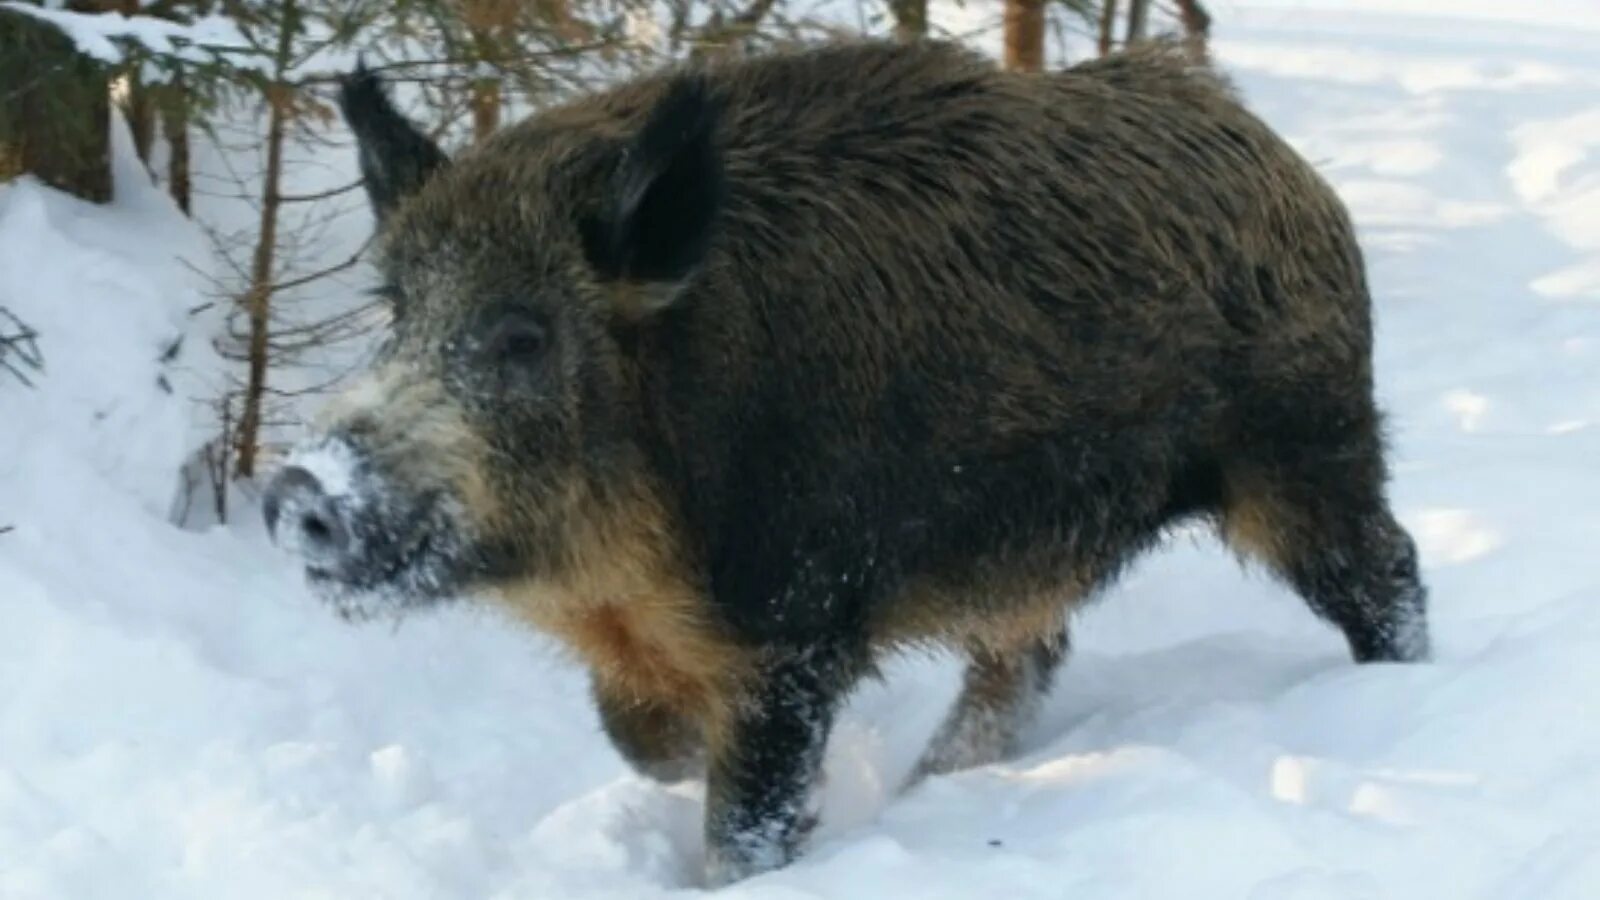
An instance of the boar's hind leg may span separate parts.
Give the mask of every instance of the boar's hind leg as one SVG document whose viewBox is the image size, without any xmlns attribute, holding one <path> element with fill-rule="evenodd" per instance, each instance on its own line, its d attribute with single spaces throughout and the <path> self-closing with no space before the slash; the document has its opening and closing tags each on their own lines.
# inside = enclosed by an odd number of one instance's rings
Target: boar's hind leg
<svg viewBox="0 0 1600 900">
<path fill-rule="evenodd" d="M 1276 467 L 1271 478 L 1260 477 L 1260 469 L 1241 480 L 1245 490 L 1233 489 L 1224 516 L 1224 533 L 1238 551 L 1262 559 L 1300 594 L 1315 613 L 1341 628 L 1357 662 L 1427 660 L 1431 646 L 1426 615 L 1426 590 L 1420 578 L 1416 550 L 1411 537 L 1394 518 L 1381 492 L 1381 461 L 1372 453 L 1331 455 L 1323 464 L 1292 470 Z"/>
<path fill-rule="evenodd" d="M 1064 632 L 1059 638 L 1042 639 L 1025 648 L 1007 652 L 978 647 L 971 648 L 959 696 L 908 779 L 906 788 L 927 777 L 1000 761 L 1013 755 L 1021 732 L 1032 721 L 1068 648 Z"/>
<path fill-rule="evenodd" d="M 844 686 L 843 668 L 817 647 L 804 650 L 772 650 L 759 667 L 753 683 L 747 685 L 728 722 L 719 730 L 710 754 L 705 825 L 708 886 L 715 887 L 788 864 L 816 820 L 811 806 L 836 705 Z"/>
<path fill-rule="evenodd" d="M 602 727 L 618 751 L 636 771 L 658 781 L 674 782 L 697 776 L 704 770 L 703 738 L 698 722 L 660 704 L 621 696 L 596 683 L 593 689 Z"/>
</svg>

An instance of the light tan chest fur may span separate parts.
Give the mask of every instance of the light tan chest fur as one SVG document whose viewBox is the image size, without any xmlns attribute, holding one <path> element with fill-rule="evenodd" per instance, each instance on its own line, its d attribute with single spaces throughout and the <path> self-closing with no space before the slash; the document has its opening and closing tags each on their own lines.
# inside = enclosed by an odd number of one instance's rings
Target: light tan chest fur
<svg viewBox="0 0 1600 900">
<path fill-rule="evenodd" d="M 580 593 L 559 585 L 528 583 L 506 592 L 506 599 L 514 611 L 536 627 L 556 637 L 589 668 L 603 689 L 619 697 L 659 704 L 697 718 L 719 717 L 736 684 L 742 653 L 706 620 L 704 600 L 686 591 L 673 590 L 670 586 L 634 591 Z"/>
<path fill-rule="evenodd" d="M 571 532 L 571 542 L 559 571 L 501 586 L 500 597 L 513 614 L 557 638 L 591 670 L 599 688 L 618 700 L 663 706 L 712 725 L 722 720 L 737 690 L 747 663 L 747 653 L 713 620 L 711 604 L 678 551 L 659 504 L 638 499 L 625 509 L 591 510 Z"/>
</svg>

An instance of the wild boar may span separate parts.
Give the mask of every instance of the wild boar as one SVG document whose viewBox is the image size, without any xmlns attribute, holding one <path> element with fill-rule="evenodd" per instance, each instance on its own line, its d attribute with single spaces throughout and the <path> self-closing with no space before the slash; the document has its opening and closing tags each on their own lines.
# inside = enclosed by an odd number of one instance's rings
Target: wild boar
<svg viewBox="0 0 1600 900">
<path fill-rule="evenodd" d="M 1420 661 L 1430 648 L 1415 548 L 1387 504 L 1385 448 L 1372 385 L 1370 301 L 1362 256 L 1344 205 L 1307 162 L 1242 106 L 1222 78 L 1161 47 L 1045 74 L 1010 74 L 957 45 L 856 42 L 671 69 L 547 109 L 451 161 L 396 111 L 371 72 L 350 77 L 341 98 L 379 222 L 378 291 L 393 302 L 393 333 L 366 379 L 332 403 L 268 489 L 264 510 L 278 541 L 301 555 L 309 578 L 349 617 L 394 614 L 464 594 L 482 595 L 562 639 L 590 669 L 601 722 L 624 757 L 663 779 L 706 771 L 707 880 L 716 885 L 787 863 L 802 842 L 829 727 L 845 693 L 888 651 L 922 645 L 954 646 L 970 659 L 962 694 L 916 770 L 918 777 L 1004 758 L 1065 654 L 1067 618 L 1181 519 L 1208 518 L 1237 553 L 1264 564 L 1345 635 L 1356 660 Z"/>
</svg>

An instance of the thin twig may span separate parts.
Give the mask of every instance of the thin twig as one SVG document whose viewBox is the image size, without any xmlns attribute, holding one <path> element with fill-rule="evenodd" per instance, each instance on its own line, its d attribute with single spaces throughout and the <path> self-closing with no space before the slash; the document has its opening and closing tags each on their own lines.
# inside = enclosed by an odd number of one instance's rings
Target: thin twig
<svg viewBox="0 0 1600 900">
<path fill-rule="evenodd" d="M 18 360 L 22 366 L 36 372 L 43 371 L 44 360 L 37 341 L 38 333 L 4 307 L 0 307 L 0 322 L 8 322 L 13 333 L 0 333 L 0 364 L 25 386 L 33 388 L 33 383 L 20 366 L 11 362 L 12 357 Z"/>
<path fill-rule="evenodd" d="M 373 237 L 369 236 L 351 256 L 340 262 L 295 278 L 273 284 L 269 289 L 274 293 L 279 293 L 296 288 L 355 266 L 360 260 L 367 248 L 373 242 Z"/>
<path fill-rule="evenodd" d="M 537 51 L 523 55 L 498 59 L 495 64 L 502 66 L 511 66 L 521 63 L 530 63 L 544 59 L 566 58 L 617 46 L 622 43 L 618 39 L 598 42 L 573 45 L 545 51 Z M 404 60 L 365 66 L 368 72 L 379 73 L 400 69 L 428 66 L 458 66 L 475 65 L 483 61 L 470 56 L 422 60 Z M 337 83 L 345 77 L 345 73 L 318 73 L 301 77 L 295 83 L 302 86 Z"/>
<path fill-rule="evenodd" d="M 365 180 L 357 180 L 341 186 L 318 192 L 303 194 L 285 194 L 280 196 L 279 201 L 285 203 L 297 203 L 312 202 L 330 198 L 362 187 Z"/>
</svg>

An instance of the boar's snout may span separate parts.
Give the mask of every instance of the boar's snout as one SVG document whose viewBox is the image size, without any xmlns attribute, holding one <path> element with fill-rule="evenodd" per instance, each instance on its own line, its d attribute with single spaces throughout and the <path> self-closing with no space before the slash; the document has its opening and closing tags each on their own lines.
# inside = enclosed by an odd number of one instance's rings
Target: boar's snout
<svg viewBox="0 0 1600 900">
<path fill-rule="evenodd" d="M 376 453 L 344 432 L 318 435 L 296 447 L 266 486 L 262 499 L 262 515 L 274 543 L 300 560 L 313 591 L 336 606 L 348 618 L 366 618 L 453 596 L 478 557 L 467 550 L 468 529 L 445 486 L 421 480 L 415 471 L 396 469 L 395 459 L 403 448 L 385 445 L 386 453 Z"/>
<path fill-rule="evenodd" d="M 281 471 L 272 479 L 264 495 L 263 509 L 268 531 L 275 542 L 298 553 L 311 565 L 329 568 L 344 568 L 350 547 L 350 531 L 343 512 L 312 472 L 298 466 L 291 466 Z"/>
</svg>

